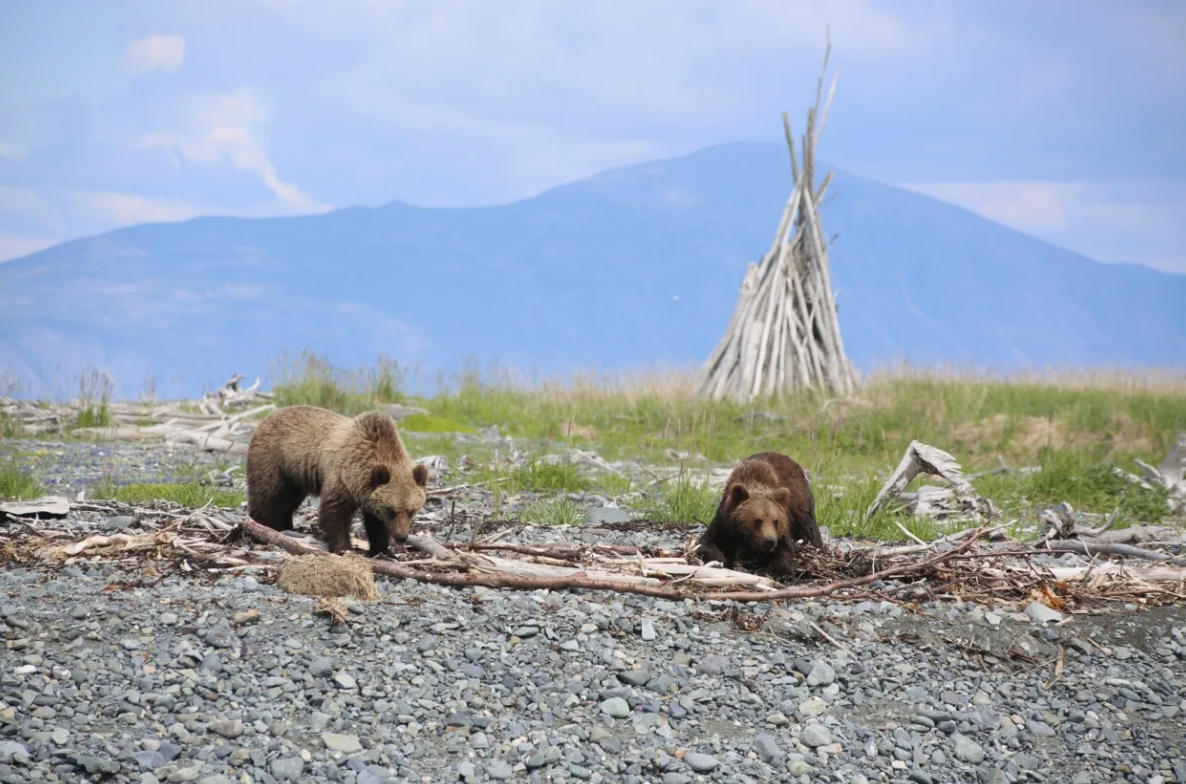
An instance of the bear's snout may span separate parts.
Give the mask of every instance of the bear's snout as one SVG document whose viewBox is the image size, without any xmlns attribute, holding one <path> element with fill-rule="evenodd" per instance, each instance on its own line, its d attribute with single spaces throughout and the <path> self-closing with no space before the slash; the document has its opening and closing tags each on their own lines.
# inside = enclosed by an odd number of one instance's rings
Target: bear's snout
<svg viewBox="0 0 1186 784">
<path fill-rule="evenodd" d="M 768 537 L 761 540 L 761 548 L 764 552 L 769 553 L 773 551 L 777 544 L 777 538 Z"/>
</svg>

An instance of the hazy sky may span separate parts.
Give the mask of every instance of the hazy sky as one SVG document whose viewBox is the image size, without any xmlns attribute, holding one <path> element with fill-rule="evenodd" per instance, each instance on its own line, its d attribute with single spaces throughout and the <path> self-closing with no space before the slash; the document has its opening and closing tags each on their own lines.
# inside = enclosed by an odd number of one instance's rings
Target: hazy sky
<svg viewBox="0 0 1186 784">
<path fill-rule="evenodd" d="M 68 239 L 138 222 L 181 219 L 201 214 L 290 214 L 398 199 L 418 205 L 479 205 L 521 198 L 604 169 L 730 141 L 781 140 L 780 111 L 800 125 L 810 104 L 829 23 L 840 84 L 819 152 L 827 161 L 861 175 L 918 189 L 1101 260 L 1137 262 L 1186 273 L 1186 2 L 1182 0 L 827 0 L 603 0 L 580 2 L 550 0 L 226 0 L 114 1 L 0 0 L 0 260 Z"/>
</svg>

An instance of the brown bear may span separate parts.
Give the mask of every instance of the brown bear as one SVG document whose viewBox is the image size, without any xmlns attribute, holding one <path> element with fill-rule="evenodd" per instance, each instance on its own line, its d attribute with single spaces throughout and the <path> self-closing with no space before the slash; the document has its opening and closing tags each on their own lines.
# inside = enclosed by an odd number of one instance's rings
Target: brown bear
<svg viewBox="0 0 1186 784">
<path fill-rule="evenodd" d="M 300 405 L 279 409 L 265 418 L 251 437 L 246 458 L 246 476 L 249 514 L 255 521 L 279 531 L 292 530 L 292 515 L 308 495 L 320 496 L 318 524 L 329 551 L 337 553 L 348 550 L 354 513 L 361 509 L 371 557 L 388 551 L 390 539 L 403 543 L 409 536 L 412 518 L 426 502 L 427 467 L 413 463 L 398 434 L 393 420 L 387 414 L 373 410 L 350 418 L 319 407 Z"/>
<path fill-rule="evenodd" d="M 697 553 L 704 562 L 717 561 L 730 568 L 737 561 L 751 562 L 778 578 L 791 574 L 797 545 L 802 542 L 822 548 L 822 538 L 814 515 L 814 499 L 805 473 L 799 464 L 787 456 L 773 452 L 762 452 L 746 458 L 731 472 L 715 516 L 700 540 Z"/>
</svg>

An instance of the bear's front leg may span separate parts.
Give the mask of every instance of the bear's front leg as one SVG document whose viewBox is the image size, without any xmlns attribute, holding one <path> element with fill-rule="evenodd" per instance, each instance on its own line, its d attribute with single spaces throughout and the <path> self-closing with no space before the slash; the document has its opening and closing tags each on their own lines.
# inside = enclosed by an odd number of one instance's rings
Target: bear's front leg
<svg viewBox="0 0 1186 784">
<path fill-rule="evenodd" d="M 383 522 L 377 517 L 364 511 L 363 519 L 369 545 L 369 556 L 372 557 L 389 552 L 389 533 Z"/>
<path fill-rule="evenodd" d="M 339 553 L 351 549 L 351 540 L 350 535 L 355 507 L 353 500 L 345 488 L 338 486 L 328 486 L 323 489 L 320 501 L 318 521 L 328 552 Z"/>
<path fill-rule="evenodd" d="M 795 553 L 794 548 L 790 541 L 784 538 L 780 542 L 771 556 L 768 568 L 770 574 L 777 579 L 788 577 L 794 572 L 795 564 Z"/>
<path fill-rule="evenodd" d="M 697 556 L 706 564 L 713 561 L 723 564 L 727 569 L 731 564 L 731 559 L 728 558 L 717 544 L 713 542 L 702 542 L 697 549 Z"/>
</svg>

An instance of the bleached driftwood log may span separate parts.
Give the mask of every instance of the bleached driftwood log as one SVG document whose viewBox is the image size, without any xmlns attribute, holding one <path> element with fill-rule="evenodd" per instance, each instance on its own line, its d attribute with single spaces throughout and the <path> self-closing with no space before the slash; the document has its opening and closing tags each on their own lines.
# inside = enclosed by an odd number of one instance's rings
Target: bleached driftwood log
<svg viewBox="0 0 1186 784">
<path fill-rule="evenodd" d="M 1171 513 L 1186 507 L 1186 432 L 1181 432 L 1160 465 L 1156 468 L 1138 459 L 1134 460 L 1149 483 L 1167 490 L 1169 495 L 1167 503 Z"/>
<path fill-rule="evenodd" d="M 44 496 L 37 499 L 26 501 L 10 501 L 0 502 L 0 520 L 7 516 L 14 517 L 64 517 L 69 513 L 70 507 L 68 499 L 60 496 Z"/>
<path fill-rule="evenodd" d="M 717 587 L 742 586 L 758 590 L 776 590 L 776 584 L 766 577 L 721 567 L 691 564 L 682 558 L 667 557 L 599 558 L 594 560 L 607 568 L 565 565 L 546 558 L 510 559 L 479 552 L 448 549 L 428 536 L 409 536 L 408 545 L 427 553 L 442 562 L 456 565 L 480 574 L 498 574 L 541 579 L 568 579 L 579 575 L 593 580 L 616 581 L 644 585 L 661 585 L 669 581 L 687 582 L 693 587 Z M 369 546 L 364 541 L 352 538 L 352 545 L 364 551 Z"/>
<path fill-rule="evenodd" d="M 730 398 L 744 400 L 801 388 L 824 389 L 842 397 L 850 397 L 857 386 L 857 376 L 844 351 L 830 277 L 826 240 L 817 208 L 830 182 L 831 173 L 816 188 L 814 151 L 835 92 L 835 77 L 821 116 L 820 101 L 831 46 L 829 41 L 817 88 L 815 105 L 809 110 L 806 131 L 802 139 L 802 164 L 800 168 L 789 118 L 783 113 L 784 130 L 789 149 L 794 183 L 771 247 L 759 263 L 748 266 L 728 329 L 703 367 L 700 393 L 714 399 Z"/>
<path fill-rule="evenodd" d="M 898 466 L 879 492 L 867 511 L 865 516 L 871 516 L 889 502 L 899 497 L 907 485 L 921 473 L 936 475 L 952 483 L 948 488 L 930 487 L 921 488 L 907 508 L 914 515 L 935 517 L 942 514 L 975 518 L 992 519 L 1000 514 L 991 500 L 981 497 L 963 475 L 961 467 L 952 455 L 942 450 L 914 440 L 910 444 Z"/>
</svg>

